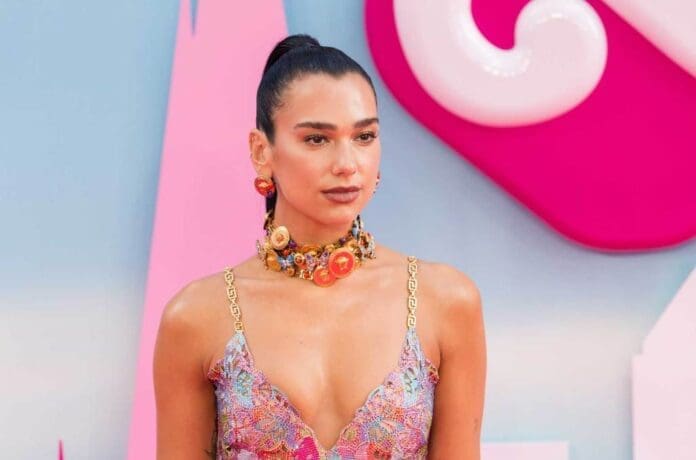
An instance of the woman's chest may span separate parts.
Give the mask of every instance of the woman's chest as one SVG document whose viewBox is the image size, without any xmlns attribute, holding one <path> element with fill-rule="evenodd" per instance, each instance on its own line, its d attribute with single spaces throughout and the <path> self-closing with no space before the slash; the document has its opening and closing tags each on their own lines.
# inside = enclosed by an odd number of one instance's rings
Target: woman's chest
<svg viewBox="0 0 696 460">
<path fill-rule="evenodd" d="M 298 409 L 298 405 L 257 367 L 243 333 L 236 334 L 229 343 L 225 357 L 208 374 L 215 386 L 219 435 L 219 449 L 224 452 L 283 452 L 297 454 L 315 451 L 323 456 L 305 458 L 330 458 L 333 453 L 342 458 L 353 458 L 365 449 L 371 449 L 374 458 L 377 454 L 399 453 L 413 459 L 425 452 L 432 416 L 434 388 L 439 378 L 436 369 L 421 353 L 415 330 L 409 330 L 406 334 L 397 364 L 385 375 L 380 383 L 363 395 L 361 403 L 354 406 L 347 423 L 327 428 L 316 424 L 314 429 L 304 420 L 315 420 L 321 418 L 308 415 L 307 411 Z M 311 384 L 311 380 L 305 380 L 306 386 Z"/>
</svg>

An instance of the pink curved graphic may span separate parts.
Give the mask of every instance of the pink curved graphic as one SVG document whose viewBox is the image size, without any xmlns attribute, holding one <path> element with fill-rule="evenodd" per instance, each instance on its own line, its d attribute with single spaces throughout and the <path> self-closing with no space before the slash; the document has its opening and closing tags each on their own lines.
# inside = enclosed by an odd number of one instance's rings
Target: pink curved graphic
<svg viewBox="0 0 696 460">
<path fill-rule="evenodd" d="M 414 117 L 551 226 L 569 239 L 592 248 L 608 250 L 641 250 L 671 246 L 691 239 L 696 233 L 696 80 L 657 49 L 627 23 L 598 0 L 587 1 L 600 16 L 606 30 L 609 47 L 606 71 L 594 92 L 577 107 L 555 119 L 533 126 L 510 128 L 494 128 L 470 123 L 444 109 L 420 86 L 407 62 L 397 33 L 392 1 L 367 0 L 365 7 L 366 30 L 372 55 L 382 77 L 397 99 Z M 526 0 L 474 2 L 474 15 L 483 33 L 498 40 L 511 34 L 515 19 Z"/>
<path fill-rule="evenodd" d="M 193 34 L 189 0 L 183 0 L 180 5 L 176 47 L 173 67 L 148 276 L 128 452 L 128 459 L 155 459 L 156 436 L 154 392 L 152 380 L 153 348 L 161 314 L 166 303 L 186 282 L 220 270 L 223 266 L 247 256 L 261 232 L 258 222 L 263 221 L 263 203 L 252 187 L 254 172 L 248 158 L 247 134 L 255 119 L 255 90 L 269 51 L 287 33 L 283 6 L 280 0 L 265 2 L 234 2 L 223 0 L 199 1 L 195 30 Z"/>
</svg>

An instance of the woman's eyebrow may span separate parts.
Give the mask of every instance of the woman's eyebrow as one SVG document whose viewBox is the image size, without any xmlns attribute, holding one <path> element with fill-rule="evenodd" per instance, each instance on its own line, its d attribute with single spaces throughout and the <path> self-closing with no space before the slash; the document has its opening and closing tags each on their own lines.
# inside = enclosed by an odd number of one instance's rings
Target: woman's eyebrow
<svg viewBox="0 0 696 460">
<path fill-rule="evenodd" d="M 313 121 L 307 121 L 296 124 L 293 129 L 296 129 L 306 127 L 323 130 L 337 130 L 337 126 L 333 124 L 325 122 Z M 379 123 L 378 117 L 372 117 L 370 118 L 362 119 L 353 124 L 354 128 L 361 128 L 370 125 L 374 123 Z"/>
</svg>

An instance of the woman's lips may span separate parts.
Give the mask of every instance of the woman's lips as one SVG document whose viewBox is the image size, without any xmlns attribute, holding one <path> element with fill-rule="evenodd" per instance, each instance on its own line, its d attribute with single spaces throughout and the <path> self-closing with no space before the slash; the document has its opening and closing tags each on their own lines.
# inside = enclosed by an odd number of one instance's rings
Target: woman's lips
<svg viewBox="0 0 696 460">
<path fill-rule="evenodd" d="M 358 190 L 348 191 L 326 191 L 322 192 L 329 200 L 338 203 L 349 203 L 353 201 L 357 198 L 360 193 L 359 188 Z"/>
</svg>

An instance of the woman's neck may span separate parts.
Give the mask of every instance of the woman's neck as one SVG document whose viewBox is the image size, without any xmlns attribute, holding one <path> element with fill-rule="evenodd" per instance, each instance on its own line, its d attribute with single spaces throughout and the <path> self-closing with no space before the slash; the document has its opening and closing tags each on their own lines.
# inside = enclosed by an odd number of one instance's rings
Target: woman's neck
<svg viewBox="0 0 696 460">
<path fill-rule="evenodd" d="M 321 246 L 335 242 L 346 235 L 352 226 L 353 220 L 339 222 L 333 225 L 317 221 L 295 212 L 287 212 L 284 207 L 276 207 L 274 213 L 273 221 L 276 227 L 282 225 L 287 228 L 292 238 L 300 245 L 308 244 Z"/>
</svg>

